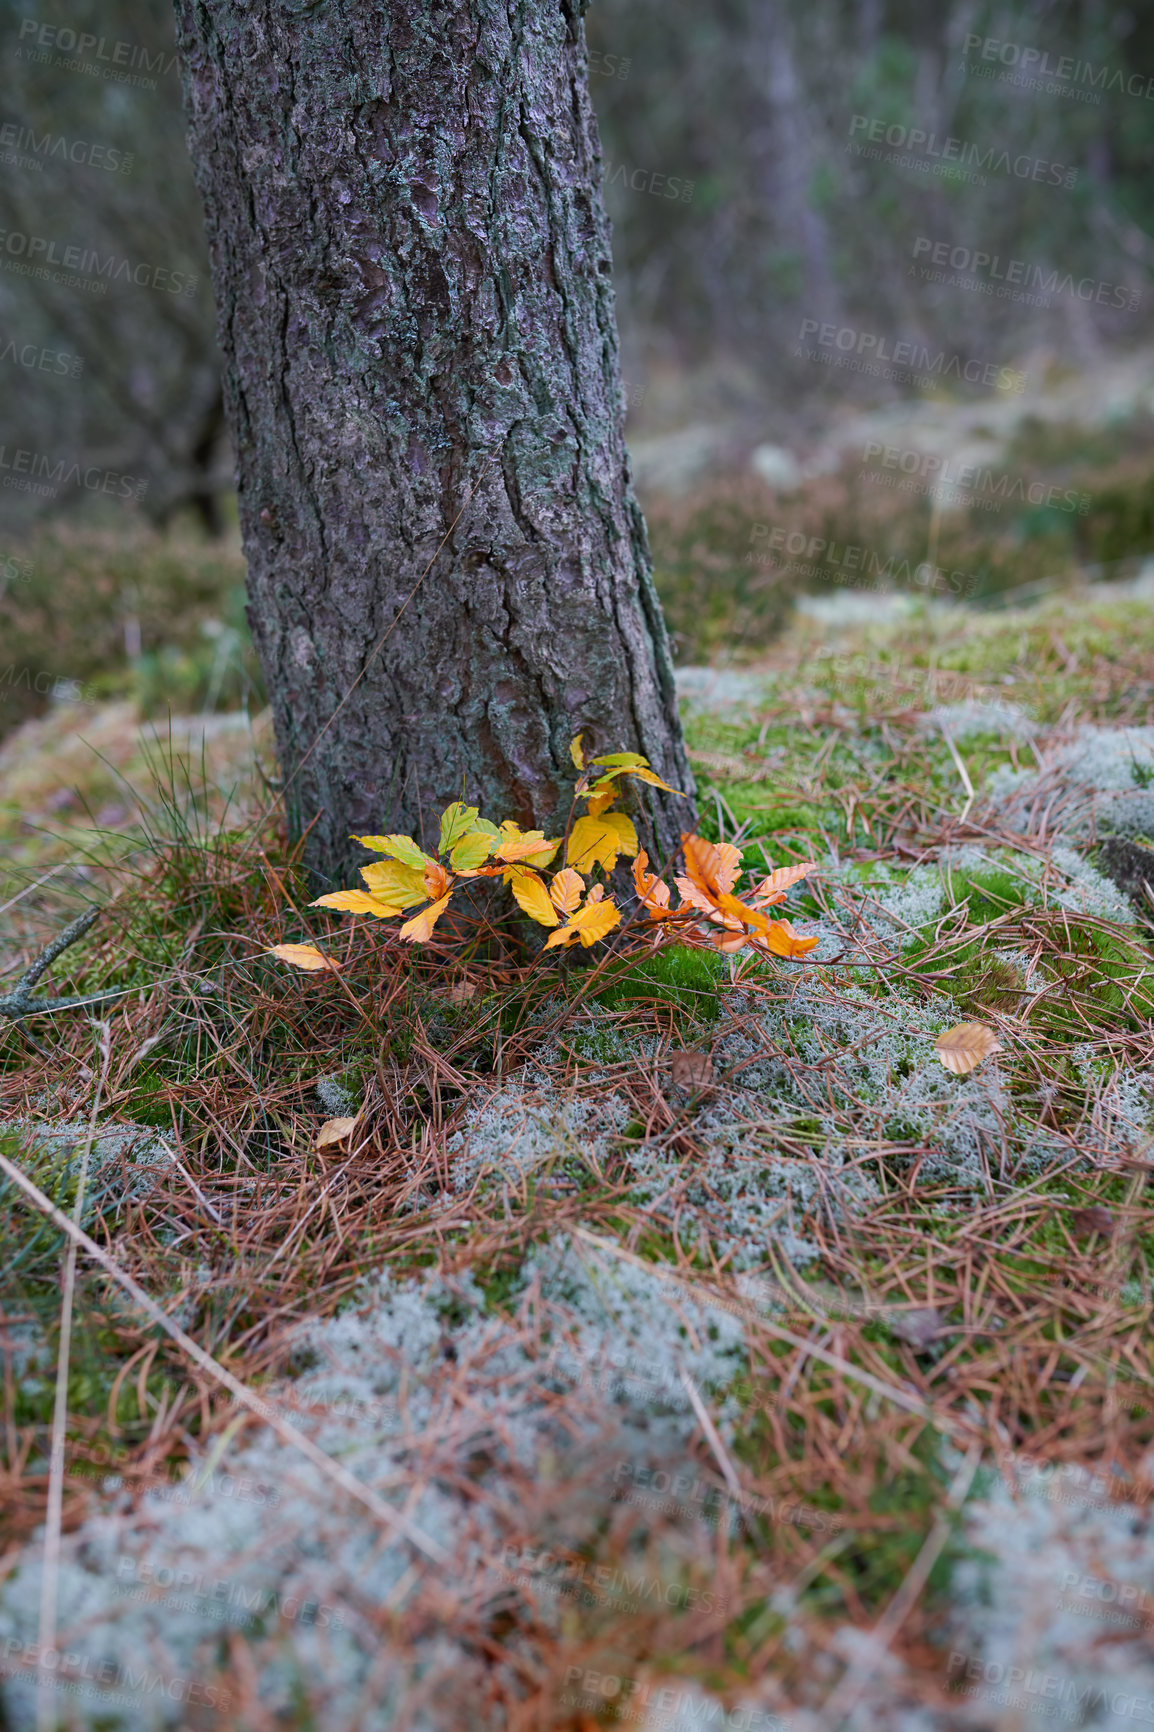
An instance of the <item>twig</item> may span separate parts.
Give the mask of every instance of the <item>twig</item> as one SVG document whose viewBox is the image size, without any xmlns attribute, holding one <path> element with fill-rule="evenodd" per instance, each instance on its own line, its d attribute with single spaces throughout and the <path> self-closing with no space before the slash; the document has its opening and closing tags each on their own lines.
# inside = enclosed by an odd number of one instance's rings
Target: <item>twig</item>
<svg viewBox="0 0 1154 1732">
<path fill-rule="evenodd" d="M 87 933 L 99 917 L 100 908 L 91 908 L 71 923 L 43 949 L 19 981 L 14 991 L 0 999 L 0 1017 L 16 1020 L 39 1012 L 99 1005 L 118 993 L 112 992 L 52 999 L 35 999 L 31 990 L 55 960 L 69 947 Z"/>
</svg>

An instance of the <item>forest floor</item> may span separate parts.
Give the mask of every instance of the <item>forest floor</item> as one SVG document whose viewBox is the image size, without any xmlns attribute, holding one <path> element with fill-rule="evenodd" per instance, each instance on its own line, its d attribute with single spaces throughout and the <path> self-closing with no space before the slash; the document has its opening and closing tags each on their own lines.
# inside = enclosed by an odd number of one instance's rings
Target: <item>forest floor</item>
<svg viewBox="0 0 1154 1732">
<path fill-rule="evenodd" d="M 826 637 L 804 619 L 756 664 L 680 674 L 704 833 L 742 846 L 750 869 L 812 858 L 819 870 L 790 893 L 789 918 L 820 944 L 803 963 L 621 941 L 564 970 L 471 940 L 402 946 L 387 927 L 315 912 L 274 819 L 268 727 L 235 716 L 150 732 L 127 703 L 50 710 L 0 747 L 0 967 L 8 988 L 67 921 L 97 905 L 97 923 L 55 962 L 37 991 L 109 994 L 101 1006 L 4 1025 L 0 1152 L 101 1247 L 77 1260 L 66 1405 L 56 1407 L 65 1236 L 9 1178 L 3 1191 L 0 1724 L 35 1725 L 46 1567 L 56 1595 L 58 1725 L 290 1728 L 899 1728 L 907 1732 L 1154 1720 L 1154 1360 L 1152 1356 L 1154 956 L 1154 607 L 1136 590 L 1102 588 L 996 616 L 935 609 Z M 938 1062 L 934 1037 L 971 1019 L 993 1029 L 1000 1049 L 963 1077 Z M 304 939 L 335 951 L 341 970 L 300 976 L 268 956 L 271 945 Z M 63 1452 L 63 1536 L 45 1545 L 54 1417 Z M 170 1321 L 167 1332 L 112 1271 L 130 1277 Z"/>
</svg>

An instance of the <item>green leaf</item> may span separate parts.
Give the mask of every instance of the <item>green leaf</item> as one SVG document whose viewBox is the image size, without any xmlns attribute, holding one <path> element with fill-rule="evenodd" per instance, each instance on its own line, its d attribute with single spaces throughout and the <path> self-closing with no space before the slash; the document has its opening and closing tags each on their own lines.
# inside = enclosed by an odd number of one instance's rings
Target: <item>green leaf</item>
<svg viewBox="0 0 1154 1732">
<path fill-rule="evenodd" d="M 494 845 L 494 839 L 478 830 L 474 829 L 458 841 L 450 856 L 450 864 L 453 871 L 462 872 L 474 870 L 480 867 L 489 856 Z"/>
<path fill-rule="evenodd" d="M 431 863 L 429 859 L 411 838 L 400 835 L 388 836 L 362 836 L 353 838 L 369 849 L 421 872 Z"/>
<path fill-rule="evenodd" d="M 440 836 L 438 852 L 443 854 L 454 846 L 473 827 L 478 815 L 478 808 L 465 806 L 462 802 L 454 802 L 445 809 L 441 819 Z"/>
</svg>

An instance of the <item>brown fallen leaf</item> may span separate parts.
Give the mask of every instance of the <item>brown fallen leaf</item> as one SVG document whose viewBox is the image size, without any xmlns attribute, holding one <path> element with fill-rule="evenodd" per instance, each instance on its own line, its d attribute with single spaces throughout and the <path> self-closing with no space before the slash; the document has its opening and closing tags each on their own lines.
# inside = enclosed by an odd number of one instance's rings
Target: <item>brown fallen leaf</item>
<svg viewBox="0 0 1154 1732">
<path fill-rule="evenodd" d="M 1075 1209 L 1070 1214 L 1071 1227 L 1078 1236 L 1087 1236 L 1093 1233 L 1098 1233 L 1105 1237 L 1113 1236 L 1117 1223 L 1116 1218 L 1110 1210 L 1098 1205 L 1094 1205 Z"/>
<path fill-rule="evenodd" d="M 269 953 L 282 961 L 309 972 L 338 968 L 339 964 L 321 952 L 315 945 L 288 943 L 272 947 Z"/>
<path fill-rule="evenodd" d="M 709 1055 L 696 1051 L 686 1050 L 670 1053 L 673 1087 L 689 1090 L 700 1090 L 711 1086 L 714 1079 L 714 1067 Z"/>
<path fill-rule="evenodd" d="M 939 1035 L 934 1044 L 934 1049 L 945 1068 L 957 1076 L 965 1075 L 990 1056 L 1003 1051 L 992 1029 L 980 1022 L 966 1022 L 957 1025 Z"/>
<path fill-rule="evenodd" d="M 319 1150 L 332 1144 L 342 1142 L 351 1135 L 358 1121 L 356 1117 L 338 1117 L 325 1121 L 316 1137 L 315 1148 Z"/>
<path fill-rule="evenodd" d="M 450 987 L 448 995 L 450 1002 L 455 1004 L 469 1002 L 477 995 L 479 988 L 476 982 L 466 981 L 459 981 Z"/>
<path fill-rule="evenodd" d="M 916 1308 L 899 1314 L 891 1320 L 890 1328 L 895 1336 L 922 1351 L 938 1336 L 945 1324 L 945 1317 L 934 1308 Z"/>
</svg>

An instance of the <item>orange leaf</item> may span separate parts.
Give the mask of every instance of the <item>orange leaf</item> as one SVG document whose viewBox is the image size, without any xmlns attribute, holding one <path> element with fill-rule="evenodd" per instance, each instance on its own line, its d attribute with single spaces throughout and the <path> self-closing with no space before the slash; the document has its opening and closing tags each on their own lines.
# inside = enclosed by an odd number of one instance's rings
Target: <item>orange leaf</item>
<svg viewBox="0 0 1154 1732">
<path fill-rule="evenodd" d="M 820 941 L 819 936 L 807 937 L 797 934 L 788 919 L 769 923 L 763 940 L 772 953 L 793 959 L 802 957 L 815 948 Z"/>
<path fill-rule="evenodd" d="M 402 939 L 415 943 L 427 942 L 437 921 L 447 906 L 451 895 L 446 894 L 437 901 L 432 903 L 400 928 L 399 935 Z"/>
<path fill-rule="evenodd" d="M 402 910 L 385 902 L 363 891 L 353 889 L 328 894 L 312 902 L 309 906 L 330 908 L 340 911 L 369 914 L 381 919 L 398 915 Z"/>
<path fill-rule="evenodd" d="M 556 873 L 551 883 L 549 893 L 553 903 L 560 912 L 567 915 L 572 914 L 580 905 L 585 889 L 585 882 L 576 871 L 566 867 Z"/>
<path fill-rule="evenodd" d="M 431 862 L 424 872 L 424 886 L 427 894 L 431 899 L 435 900 L 446 895 L 453 881 L 452 876 L 438 862 Z"/>
<path fill-rule="evenodd" d="M 330 969 L 335 970 L 340 965 L 312 945 L 288 943 L 271 947 L 269 953 L 282 961 L 308 972 L 312 972 Z"/>
<path fill-rule="evenodd" d="M 697 890 L 715 903 L 719 896 L 731 893 L 739 875 L 742 852 L 731 844 L 714 845 L 698 835 L 683 832 L 682 839 L 689 888 Z M 686 890 L 680 877 L 677 881 L 685 895 Z M 700 906 L 698 899 L 690 896 L 689 900 Z"/>
<path fill-rule="evenodd" d="M 815 862 L 806 863 L 775 869 L 750 891 L 750 900 L 756 906 L 763 907 L 773 905 L 784 899 L 785 890 L 817 868 Z"/>
<path fill-rule="evenodd" d="M 637 896 L 645 907 L 650 918 L 654 920 L 669 920 L 672 916 L 670 905 L 670 890 L 657 876 L 648 873 L 648 855 L 643 849 L 633 861 L 633 878 Z"/>
<path fill-rule="evenodd" d="M 611 785 L 599 792 L 595 791 L 588 796 L 587 815 L 594 819 L 598 818 L 613 805 L 616 795 L 616 790 Z"/>
</svg>

